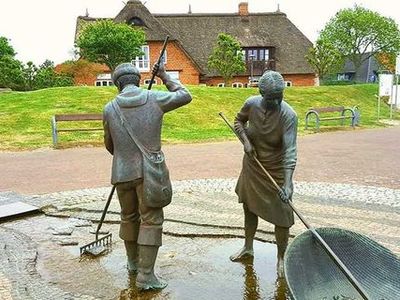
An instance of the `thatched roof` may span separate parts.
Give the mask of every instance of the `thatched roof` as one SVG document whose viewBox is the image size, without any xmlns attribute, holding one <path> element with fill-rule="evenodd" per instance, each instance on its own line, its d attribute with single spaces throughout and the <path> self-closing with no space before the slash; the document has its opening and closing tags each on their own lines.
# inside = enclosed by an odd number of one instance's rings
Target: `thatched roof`
<svg viewBox="0 0 400 300">
<path fill-rule="evenodd" d="M 145 6 L 138 0 L 129 0 L 127 4 L 113 20 L 117 22 L 127 22 L 135 17 L 143 21 L 147 41 L 163 41 L 166 35 L 170 35 L 170 40 L 175 40 L 182 50 L 187 53 L 189 57 L 203 75 L 212 75 L 207 68 L 207 62 L 217 39 L 218 34 L 222 32 L 232 35 L 241 43 L 242 47 L 275 47 L 276 70 L 284 74 L 307 74 L 314 73 L 304 57 L 312 44 L 296 26 L 282 12 L 266 13 L 249 13 L 242 17 L 239 13 L 225 14 L 151 14 Z M 77 24 L 77 34 L 85 24 L 98 19 L 86 17 L 78 17 Z"/>
<path fill-rule="evenodd" d="M 75 34 L 75 38 L 74 40 L 76 41 L 78 37 L 80 32 L 89 24 L 96 21 L 101 20 L 105 20 L 108 18 L 94 18 L 86 16 L 78 16 L 76 24 Z M 112 20 L 111 18 L 110 20 Z"/>
<path fill-rule="evenodd" d="M 114 19 L 115 22 L 125 23 L 134 17 L 138 18 L 143 21 L 144 25 L 143 28 L 145 32 L 147 41 L 159 41 L 164 40 L 167 35 L 170 35 L 170 39 L 173 39 L 167 29 L 162 25 L 159 22 L 139 0 L 130 0 L 126 5 Z"/>
<path fill-rule="evenodd" d="M 304 57 L 312 44 L 294 24 L 283 13 L 277 12 L 274 13 L 251 13 L 247 16 L 243 17 L 238 14 L 184 14 L 154 15 L 184 46 L 186 50 L 199 65 L 204 73 L 208 73 L 207 66 L 208 59 L 216 42 L 218 34 L 222 32 L 232 35 L 241 43 L 242 47 L 276 47 L 276 70 L 284 74 L 305 74 L 314 73 Z"/>
</svg>

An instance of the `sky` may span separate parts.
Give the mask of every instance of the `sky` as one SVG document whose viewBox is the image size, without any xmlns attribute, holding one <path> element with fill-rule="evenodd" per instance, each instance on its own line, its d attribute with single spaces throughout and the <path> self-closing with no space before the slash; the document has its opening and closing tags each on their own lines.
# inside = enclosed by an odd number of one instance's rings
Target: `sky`
<svg viewBox="0 0 400 300">
<path fill-rule="evenodd" d="M 23 62 L 32 61 L 36 64 L 40 64 L 46 59 L 50 59 L 57 64 L 73 58 L 73 51 L 76 20 L 79 15 L 85 15 L 87 9 L 90 17 L 115 17 L 124 6 L 124 2 L 120 0 L 0 0 L 0 36 L 4 36 L 10 39 L 10 43 L 17 53 L 17 58 Z M 266 0 L 149 0 L 141 0 L 152 13 L 187 13 L 190 4 L 193 13 L 205 13 L 210 12 L 225 13 L 232 13 L 237 12 L 239 2 L 248 2 L 250 12 L 271 12 L 276 11 L 279 3 L 280 11 L 284 12 L 291 21 L 313 42 L 317 39 L 319 32 L 339 9 L 352 7 L 356 4 L 375 11 L 387 17 L 392 17 L 400 27 L 400 1 L 396 0 Z"/>
</svg>

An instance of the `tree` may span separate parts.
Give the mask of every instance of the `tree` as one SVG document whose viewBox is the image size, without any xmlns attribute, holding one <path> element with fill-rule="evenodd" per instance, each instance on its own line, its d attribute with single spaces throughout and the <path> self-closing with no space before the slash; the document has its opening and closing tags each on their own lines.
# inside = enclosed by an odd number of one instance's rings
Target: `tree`
<svg viewBox="0 0 400 300">
<path fill-rule="evenodd" d="M 329 41 L 322 39 L 318 39 L 314 47 L 310 48 L 307 55 L 305 56 L 307 60 L 321 79 L 327 74 L 331 73 L 335 71 L 343 65 L 343 58 L 341 54 Z"/>
<path fill-rule="evenodd" d="M 396 54 L 392 53 L 388 53 L 383 52 L 376 54 L 376 58 L 378 62 L 383 69 L 393 73 L 395 72 L 396 58 Z"/>
<path fill-rule="evenodd" d="M 13 57 L 16 55 L 16 54 L 13 48 L 9 43 L 9 40 L 5 37 L 0 36 L 0 58 L 6 55 Z"/>
<path fill-rule="evenodd" d="M 26 89 L 29 90 L 33 90 L 35 87 L 35 79 L 38 69 L 35 64 L 31 61 L 29 61 L 23 69 L 23 73 L 25 81 Z"/>
<path fill-rule="evenodd" d="M 107 65 L 112 70 L 121 63 L 130 61 L 136 57 L 142 55 L 141 47 L 145 42 L 145 33 L 140 29 L 136 29 L 126 24 L 120 23 L 116 23 L 110 20 L 100 20 L 87 25 L 80 34 L 75 45 L 79 48 L 79 53 L 81 57 L 90 61 Z"/>
<path fill-rule="evenodd" d="M 354 64 L 356 73 L 364 61 L 368 60 L 370 57 L 382 52 L 391 53 L 398 53 L 400 50 L 400 32 L 397 25 L 393 19 L 382 16 L 377 13 L 360 6 L 356 6 L 352 8 L 340 10 L 327 24 L 320 34 L 320 39 L 329 40 L 333 45 L 342 55 L 350 60 Z"/>
<path fill-rule="evenodd" d="M 24 81 L 23 70 L 23 66 L 21 62 L 15 59 L 16 54 L 13 48 L 9 43 L 8 39 L 4 37 L 0 37 L 0 87 L 13 89 L 18 90 L 23 90 L 25 85 Z"/>
<path fill-rule="evenodd" d="M 208 61 L 208 68 L 213 71 L 216 71 L 223 78 L 225 85 L 232 79 L 234 75 L 245 71 L 246 69 L 241 46 L 239 42 L 233 37 L 228 34 L 220 33 L 218 36 L 216 44 Z"/>
<path fill-rule="evenodd" d="M 15 59 L 11 55 L 6 55 L 0 58 L 0 87 L 5 88 L 10 88 L 14 90 L 25 90 L 25 82 L 23 74 L 23 66 L 21 62 Z"/>
<path fill-rule="evenodd" d="M 45 60 L 37 69 L 33 64 L 33 69 L 35 70 L 33 78 L 33 84 L 32 89 L 40 89 L 54 87 L 69 86 L 73 85 L 73 79 L 71 76 L 64 74 L 59 74 L 55 72 L 54 62 L 49 60 Z"/>
</svg>

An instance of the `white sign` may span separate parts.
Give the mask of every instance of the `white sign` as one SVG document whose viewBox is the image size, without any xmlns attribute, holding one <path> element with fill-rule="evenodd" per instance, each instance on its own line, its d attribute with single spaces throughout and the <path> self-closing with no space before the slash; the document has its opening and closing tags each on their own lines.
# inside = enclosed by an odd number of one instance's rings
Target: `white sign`
<svg viewBox="0 0 400 300">
<path fill-rule="evenodd" d="M 393 95 L 389 98 L 388 103 L 389 104 L 393 104 L 395 108 L 400 108 L 400 86 L 397 86 L 397 90 L 395 85 L 393 87 Z M 396 97 L 397 96 L 397 100 L 396 102 Z M 397 91 L 397 95 L 396 95 L 396 91 Z"/>
<path fill-rule="evenodd" d="M 396 59 L 396 75 L 400 75 L 400 55 L 398 55 Z"/>
<path fill-rule="evenodd" d="M 379 77 L 379 95 L 380 97 L 384 96 L 388 96 L 390 97 L 392 93 L 393 81 L 393 75 L 391 74 L 380 74 Z"/>
</svg>

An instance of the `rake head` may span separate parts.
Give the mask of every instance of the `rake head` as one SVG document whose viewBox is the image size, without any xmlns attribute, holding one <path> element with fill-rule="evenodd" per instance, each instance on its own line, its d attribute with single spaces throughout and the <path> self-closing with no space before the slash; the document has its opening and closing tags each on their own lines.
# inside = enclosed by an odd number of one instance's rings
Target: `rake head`
<svg viewBox="0 0 400 300">
<path fill-rule="evenodd" d="M 100 238 L 95 240 L 95 241 L 80 247 L 80 256 L 87 254 L 91 255 L 92 256 L 98 256 L 102 254 L 111 247 L 112 241 L 112 233 L 110 233 Z"/>
</svg>

